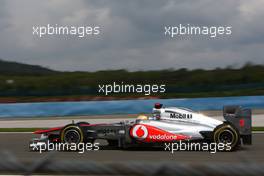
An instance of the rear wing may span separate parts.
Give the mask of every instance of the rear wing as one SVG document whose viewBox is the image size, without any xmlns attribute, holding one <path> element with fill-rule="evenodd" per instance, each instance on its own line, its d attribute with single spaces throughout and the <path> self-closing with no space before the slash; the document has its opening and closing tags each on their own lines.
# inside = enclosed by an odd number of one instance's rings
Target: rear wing
<svg viewBox="0 0 264 176">
<path fill-rule="evenodd" d="M 252 144 L 252 114 L 251 109 L 245 108 L 240 107 L 242 106 L 224 106 L 223 109 L 223 116 L 226 121 L 230 123 L 238 130 L 243 143 L 244 144 Z"/>
</svg>

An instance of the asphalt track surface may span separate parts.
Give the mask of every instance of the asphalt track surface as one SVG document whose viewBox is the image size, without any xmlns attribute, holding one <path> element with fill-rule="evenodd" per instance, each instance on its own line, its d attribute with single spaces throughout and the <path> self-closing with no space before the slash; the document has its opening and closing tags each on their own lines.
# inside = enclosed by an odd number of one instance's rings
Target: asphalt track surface
<svg viewBox="0 0 264 176">
<path fill-rule="evenodd" d="M 177 151 L 172 154 L 172 153 L 168 151 L 164 151 L 164 148 L 156 149 L 147 148 L 147 149 L 138 149 L 123 150 L 107 148 L 103 147 L 98 151 L 85 151 L 84 153 L 72 152 L 60 152 L 52 153 L 52 158 L 55 160 L 89 160 L 103 162 L 111 162 L 134 161 L 159 162 L 164 161 L 195 163 L 211 163 L 222 162 L 226 163 L 245 162 L 264 162 L 264 144 L 263 137 L 264 139 L 264 134 L 253 134 L 253 145 L 249 146 L 243 146 L 240 150 L 233 152 L 217 152 L 213 154 L 209 152 L 201 151 Z M 29 142 L 31 138 L 36 137 L 35 135 L 28 133 L 0 133 L 0 152 L 9 152 L 16 157 L 21 161 L 31 161 L 38 160 L 51 154 L 51 152 L 46 152 L 42 153 L 29 151 Z"/>
</svg>

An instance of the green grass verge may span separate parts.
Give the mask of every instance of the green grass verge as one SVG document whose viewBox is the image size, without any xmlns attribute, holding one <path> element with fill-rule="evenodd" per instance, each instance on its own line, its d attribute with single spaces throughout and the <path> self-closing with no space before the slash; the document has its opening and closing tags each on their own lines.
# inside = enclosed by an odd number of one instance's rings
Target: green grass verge
<svg viewBox="0 0 264 176">
<path fill-rule="evenodd" d="M 0 128 L 0 132 L 31 132 L 41 129 L 47 129 L 45 128 Z M 264 127 L 253 127 L 252 130 L 255 131 L 264 131 Z"/>
<path fill-rule="evenodd" d="M 253 129 L 251 130 L 256 131 L 264 131 L 264 127 L 253 127 Z"/>
<path fill-rule="evenodd" d="M 42 128 L 0 128 L 0 132 L 32 132 L 40 129 L 44 129 Z"/>
</svg>

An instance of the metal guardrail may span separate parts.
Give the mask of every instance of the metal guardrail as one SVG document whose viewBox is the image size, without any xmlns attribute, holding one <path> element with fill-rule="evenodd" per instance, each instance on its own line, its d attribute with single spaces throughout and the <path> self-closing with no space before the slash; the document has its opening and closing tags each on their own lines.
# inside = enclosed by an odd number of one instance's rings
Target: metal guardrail
<svg viewBox="0 0 264 176">
<path fill-rule="evenodd" d="M 191 176 L 191 175 L 198 176 L 210 175 L 219 176 L 259 176 L 264 175 L 264 163 L 221 163 L 199 164 L 177 163 L 166 162 L 152 163 L 145 163 L 141 161 L 137 162 L 123 162 L 107 163 L 103 163 L 88 161 L 71 161 L 53 160 L 53 152 L 49 153 L 46 157 L 29 162 L 25 163 L 20 162 L 15 156 L 8 152 L 4 152 L 0 154 L 0 174 L 21 174 L 25 175 L 40 174 L 53 174 L 88 175 L 133 175 L 137 176 L 154 175 L 168 175 Z"/>
</svg>

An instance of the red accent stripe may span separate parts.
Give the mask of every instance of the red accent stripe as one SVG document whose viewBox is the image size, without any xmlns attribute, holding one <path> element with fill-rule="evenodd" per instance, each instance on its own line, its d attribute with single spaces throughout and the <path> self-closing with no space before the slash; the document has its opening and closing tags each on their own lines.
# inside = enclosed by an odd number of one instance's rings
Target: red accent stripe
<svg viewBox="0 0 264 176">
<path fill-rule="evenodd" d="M 47 133 L 55 131 L 58 131 L 62 129 L 64 127 L 54 127 L 56 128 L 52 128 L 43 130 L 37 130 L 32 133 L 36 134 L 40 134 Z"/>
<path fill-rule="evenodd" d="M 55 131 L 58 131 L 62 129 L 64 127 L 54 127 L 56 128 L 52 128 L 43 130 L 37 130 L 32 133 L 36 134 L 40 134 L 47 133 Z M 80 124 L 80 126 L 97 126 L 104 125 L 108 125 L 110 124 L 105 124 L 101 123 L 103 124 Z"/>
<path fill-rule="evenodd" d="M 244 119 L 240 119 L 239 122 L 240 127 L 244 127 L 245 126 L 245 122 Z"/>
</svg>

